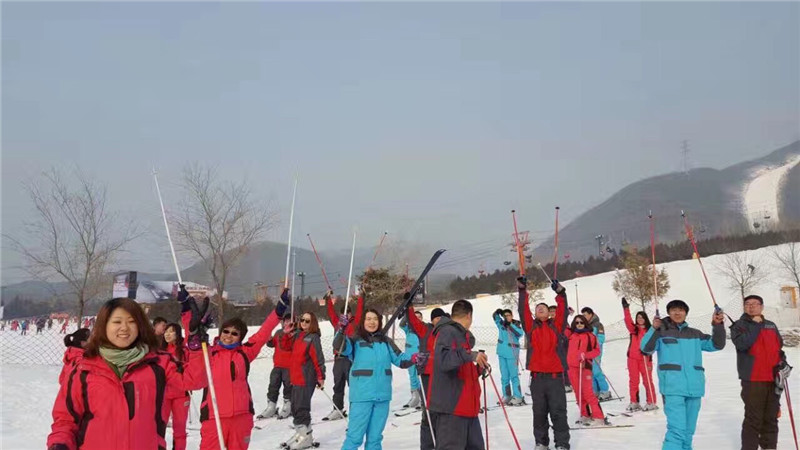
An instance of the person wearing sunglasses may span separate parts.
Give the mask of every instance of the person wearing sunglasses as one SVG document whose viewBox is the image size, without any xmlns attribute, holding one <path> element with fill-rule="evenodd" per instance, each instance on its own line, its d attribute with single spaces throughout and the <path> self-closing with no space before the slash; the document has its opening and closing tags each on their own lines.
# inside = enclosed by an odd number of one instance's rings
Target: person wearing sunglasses
<svg viewBox="0 0 800 450">
<path fill-rule="evenodd" d="M 316 315 L 312 312 L 306 312 L 300 315 L 299 328 L 295 333 L 292 349 L 290 372 L 290 378 L 292 386 L 291 399 L 291 413 L 296 434 L 284 443 L 290 450 L 298 450 L 312 447 L 314 443 L 311 425 L 311 400 L 316 387 L 323 388 L 326 376 L 325 357 L 322 350 L 320 339 L 320 330 Z"/>
<path fill-rule="evenodd" d="M 580 412 L 580 418 L 575 424 L 586 426 L 600 426 L 609 424 L 600 406 L 599 401 L 592 387 L 592 380 L 593 376 L 592 369 L 592 361 L 600 355 L 600 348 L 597 338 L 593 333 L 588 321 L 584 316 L 578 315 L 573 320 L 570 328 L 566 330 L 564 334 L 568 340 L 567 360 L 569 369 L 569 374 Z"/>
<path fill-rule="evenodd" d="M 182 285 L 177 299 L 182 303 L 182 319 L 185 329 L 189 330 L 188 347 L 190 351 L 184 369 L 184 388 L 191 390 L 204 389 L 201 405 L 201 450 L 219 449 L 219 441 L 215 419 L 217 414 L 220 419 L 225 447 L 229 450 L 244 450 L 248 448 L 254 421 L 253 417 L 255 413 L 248 378 L 251 363 L 259 354 L 291 303 L 289 289 L 284 289 L 280 301 L 272 312 L 268 314 L 258 331 L 243 343 L 249 329 L 241 318 L 228 319 L 220 326 L 219 342 L 208 349 L 209 359 L 219 411 L 215 411 L 210 397 L 201 346 L 208 339 L 205 329 L 209 321 L 206 311 L 209 303 L 207 296 L 199 307 Z"/>
</svg>

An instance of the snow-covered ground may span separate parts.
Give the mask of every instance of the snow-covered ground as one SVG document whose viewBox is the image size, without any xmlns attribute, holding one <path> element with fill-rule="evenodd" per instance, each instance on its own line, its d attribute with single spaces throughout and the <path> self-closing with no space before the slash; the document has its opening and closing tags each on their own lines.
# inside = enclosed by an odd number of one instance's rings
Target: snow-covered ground
<svg viewBox="0 0 800 450">
<path fill-rule="evenodd" d="M 0 333 L 0 397 L 2 401 L 0 427 L 0 449 L 43 449 L 51 422 L 50 411 L 58 389 L 57 379 L 60 368 L 57 364 L 63 351 L 60 336 L 53 330 L 42 335 L 20 336 L 7 330 Z M 733 346 L 729 343 L 724 351 L 704 355 L 707 379 L 707 393 L 700 416 L 695 443 L 696 449 L 734 449 L 739 447 L 740 424 L 743 414 Z M 638 449 L 659 449 L 665 428 L 665 419 L 662 411 L 637 414 L 635 418 L 616 417 L 613 422 L 634 424 L 635 428 L 573 431 L 572 449 L 615 449 L 633 441 Z M 701 329 L 709 329 L 708 317 L 713 307 L 697 261 L 689 260 L 663 264 L 669 274 L 672 287 L 665 299 L 681 298 L 691 306 L 688 322 Z M 610 337 L 614 337 L 615 324 L 622 318 L 619 300 L 611 288 L 614 273 L 607 273 L 565 282 L 572 307 L 592 306 L 605 323 Z M 497 333 L 491 320 L 491 312 L 503 305 L 503 296 L 497 295 L 472 300 L 475 309 L 473 328 L 480 345 L 492 354 Z M 384 449 L 418 449 L 418 413 L 401 418 L 391 416 L 385 430 Z M 752 290 L 765 298 L 767 318 L 780 322 L 796 321 L 799 310 L 778 308 L 780 287 L 788 284 L 775 272 Z M 626 359 L 627 339 L 620 339 L 607 344 L 603 366 L 619 394 L 628 397 Z M 250 381 L 257 413 L 265 407 L 268 375 L 271 368 L 270 353 L 265 350 L 252 366 Z M 715 267 L 725 256 L 720 255 L 703 259 L 719 305 L 728 305 L 732 315 L 739 302 Z M 292 434 L 287 422 L 282 421 L 253 432 L 251 449 L 271 449 Z M 509 449 L 514 447 L 501 409 L 489 412 L 489 434 L 492 448 Z M 533 448 L 531 407 L 509 408 L 511 421 L 524 448 Z M 314 424 L 315 436 L 325 448 L 340 448 L 347 424 L 340 422 Z M 799 368 L 790 378 L 791 391 L 795 393 L 794 409 L 800 414 L 797 398 L 800 394 L 800 348 L 789 348 L 786 352 L 790 362 Z M 408 399 L 410 381 L 403 371 L 395 368 L 395 397 L 391 405 L 398 407 Z M 312 402 L 312 418 L 317 421 L 331 410 L 330 401 L 321 393 L 316 393 Z M 788 415 L 784 404 L 779 449 L 793 448 Z M 774 271 L 769 260 L 769 248 L 752 251 L 754 256 L 762 259 L 756 270 Z M 332 331 L 329 323 L 322 322 L 323 346 L 329 347 Z M 603 403 L 607 412 L 623 411 L 626 402 Z M 190 429 L 189 448 L 199 448 L 199 433 Z M 549 289 L 542 292 L 546 302 L 553 303 L 553 294 Z M 571 403 L 569 412 L 571 421 L 577 417 L 577 407 Z M 488 382 L 490 405 L 497 401 Z M 328 379 L 332 380 L 332 363 L 327 365 Z M 402 342 L 403 334 L 398 330 L 398 341 Z M 577 283 L 579 305 L 574 292 Z M 500 382 L 498 372 L 494 381 Z"/>
<path fill-rule="evenodd" d="M 794 166 L 800 162 L 800 156 L 796 155 L 789 158 L 781 165 L 764 167 L 757 169 L 753 172 L 751 181 L 745 185 L 742 194 L 744 206 L 744 212 L 752 231 L 757 231 L 755 223 L 761 224 L 766 220 L 774 223 L 778 222 L 778 194 L 783 178 Z"/>
</svg>

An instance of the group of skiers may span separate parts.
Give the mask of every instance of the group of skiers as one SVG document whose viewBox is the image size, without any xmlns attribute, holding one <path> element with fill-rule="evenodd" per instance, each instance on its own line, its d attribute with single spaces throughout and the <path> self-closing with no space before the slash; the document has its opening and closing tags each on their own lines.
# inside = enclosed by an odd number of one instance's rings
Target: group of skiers
<svg viewBox="0 0 800 450">
<path fill-rule="evenodd" d="M 48 450 L 127 448 L 166 448 L 165 431 L 171 416 L 174 449 L 186 449 L 186 421 L 190 400 L 188 391 L 201 389 L 201 449 L 247 449 L 254 424 L 254 407 L 248 379 L 250 366 L 265 344 L 275 349 L 266 408 L 259 419 L 292 417 L 295 433 L 283 447 L 296 450 L 315 446 L 310 413 L 311 397 L 325 386 L 326 371 L 317 318 L 311 311 L 298 314 L 299 322 L 292 321 L 288 289 L 256 333 L 244 342 L 248 329 L 240 318 L 227 319 L 219 328 L 218 340 L 207 349 L 217 402 L 212 401 L 202 350 L 207 344 L 208 300 L 199 304 L 182 288 L 178 296 L 182 307 L 181 324 L 157 320 L 152 325 L 137 302 L 123 298 L 112 299 L 102 307 L 93 331 L 83 328 L 64 338 L 66 349 L 58 396 L 53 409 L 53 427 L 47 441 Z M 431 323 L 424 323 L 422 315 L 409 306 L 401 325 L 408 335 L 405 353 L 383 332 L 383 316 L 379 310 L 364 308 L 364 295 L 357 297 L 356 312 L 335 313 L 331 295 L 327 295 L 328 313 L 335 330 L 333 411 L 323 420 L 349 419 L 342 449 L 380 449 L 392 397 L 392 365 L 410 371 L 412 396 L 406 407 L 421 408 L 420 449 L 483 449 L 485 444 L 480 421 L 482 382 L 493 373 L 486 354 L 475 349 L 475 339 L 470 330 L 474 311 L 469 301 L 456 300 L 449 315 L 438 307 L 431 312 Z M 525 403 L 520 385 L 518 365 L 529 371 L 535 450 L 549 449 L 551 426 L 556 450 L 571 448 L 566 396 L 571 386 L 581 415 L 576 426 L 610 426 L 600 404 L 608 389 L 601 365 L 604 330 L 595 312 L 586 307 L 568 324 L 567 292 L 555 279 L 550 287 L 557 293 L 555 313 L 544 302 L 530 307 L 526 279 L 518 278 L 518 322 L 510 310 L 498 310 L 492 315 L 499 331 L 497 347 L 504 404 L 514 407 Z M 622 299 L 623 315 L 631 339 L 627 350 L 631 412 L 658 409 L 652 377 L 654 352 L 658 354 L 657 373 L 667 421 L 663 450 L 690 449 L 705 386 L 702 353 L 725 348 L 724 313 L 714 313 L 712 336 L 687 326 L 688 304 L 676 299 L 667 304 L 668 317 L 650 320 L 644 311 L 631 315 L 629 303 Z M 731 339 L 736 347 L 745 413 L 741 439 L 743 450 L 776 449 L 780 390 L 789 372 L 777 326 L 762 317 L 763 299 L 754 295 L 744 299 L 745 314 L 731 326 Z M 350 383 L 349 406 L 344 406 L 344 389 Z M 645 390 L 645 405 L 641 405 L 639 394 L 641 384 Z M 527 350 L 523 361 L 520 354 L 522 337 Z M 281 386 L 284 400 L 279 411 L 277 404 Z"/>
</svg>

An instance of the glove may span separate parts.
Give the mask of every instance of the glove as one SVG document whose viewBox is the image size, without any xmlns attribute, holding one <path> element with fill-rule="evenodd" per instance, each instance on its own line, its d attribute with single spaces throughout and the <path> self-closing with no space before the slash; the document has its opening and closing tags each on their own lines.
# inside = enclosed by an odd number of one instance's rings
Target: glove
<svg viewBox="0 0 800 450">
<path fill-rule="evenodd" d="M 203 342 L 208 342 L 207 330 L 210 323 L 210 315 L 208 309 L 210 301 L 208 297 L 204 298 L 200 306 L 198 306 L 194 298 L 190 296 L 184 303 L 184 308 L 188 309 L 191 313 L 191 318 L 189 324 L 189 337 L 187 343 L 187 347 L 191 350 L 197 350 L 201 348 Z"/>
<path fill-rule="evenodd" d="M 280 297 L 281 301 L 275 306 L 275 311 L 278 316 L 282 318 L 287 310 L 291 307 L 291 297 L 289 294 L 289 289 L 285 287 Z"/>
<path fill-rule="evenodd" d="M 503 310 L 499 308 L 494 311 L 493 316 L 502 316 L 503 314 Z"/>
<path fill-rule="evenodd" d="M 628 309 L 630 305 L 629 304 L 625 297 L 622 297 L 621 302 L 622 306 L 624 309 Z"/>
<path fill-rule="evenodd" d="M 419 352 L 413 354 L 411 358 L 411 362 L 417 366 L 418 371 L 424 371 L 429 355 L 428 353 L 424 352 Z"/>
<path fill-rule="evenodd" d="M 327 300 L 331 300 L 333 296 L 333 292 L 332 290 L 328 290 L 323 297 L 323 299 Z"/>
<path fill-rule="evenodd" d="M 516 279 L 517 281 L 517 285 L 518 289 L 527 289 L 527 279 L 525 276 L 521 276 Z"/>
<path fill-rule="evenodd" d="M 581 361 L 585 361 L 586 359 L 585 354 L 586 353 L 582 352 L 580 354 L 580 359 Z"/>
<path fill-rule="evenodd" d="M 551 282 L 551 289 L 558 294 L 561 294 L 565 292 L 565 288 L 561 285 L 557 279 L 553 279 Z"/>
<path fill-rule="evenodd" d="M 773 369 L 775 377 L 775 391 L 778 396 L 780 396 L 785 387 L 786 380 L 787 380 L 793 368 L 785 360 L 781 360 Z"/>
<path fill-rule="evenodd" d="M 179 286 L 179 290 L 177 296 L 177 300 L 182 304 L 186 302 L 190 296 L 190 295 L 186 289 L 184 284 L 180 284 Z"/>
<path fill-rule="evenodd" d="M 284 288 L 280 296 L 281 301 L 285 304 L 287 305 L 291 302 L 290 291 L 288 288 Z"/>
<path fill-rule="evenodd" d="M 339 317 L 338 331 L 339 330 L 343 330 L 349 323 L 349 319 L 347 315 L 342 313 Z"/>
</svg>

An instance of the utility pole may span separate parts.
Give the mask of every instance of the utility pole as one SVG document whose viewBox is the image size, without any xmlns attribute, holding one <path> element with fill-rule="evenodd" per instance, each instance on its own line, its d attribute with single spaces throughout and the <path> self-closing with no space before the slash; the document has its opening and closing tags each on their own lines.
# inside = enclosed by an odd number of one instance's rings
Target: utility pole
<svg viewBox="0 0 800 450">
<path fill-rule="evenodd" d="M 301 282 L 300 295 L 300 299 L 304 298 L 304 290 L 305 278 L 306 274 L 305 273 L 301 271 L 302 272 L 297 272 L 297 276 L 300 277 Z"/>
</svg>

